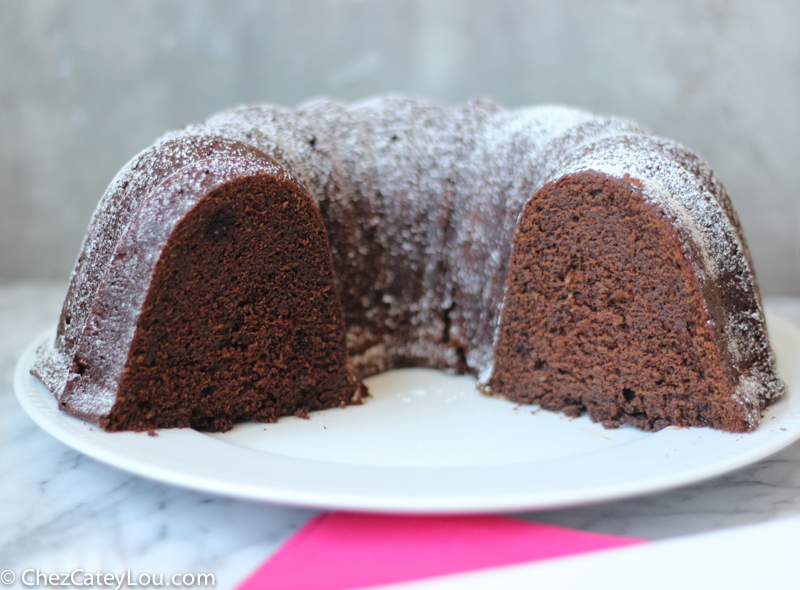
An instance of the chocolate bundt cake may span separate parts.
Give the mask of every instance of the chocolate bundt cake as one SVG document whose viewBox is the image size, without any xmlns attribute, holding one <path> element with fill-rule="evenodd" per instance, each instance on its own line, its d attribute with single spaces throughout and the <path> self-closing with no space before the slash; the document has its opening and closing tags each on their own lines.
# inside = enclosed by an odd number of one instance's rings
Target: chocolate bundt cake
<svg viewBox="0 0 800 590">
<path fill-rule="evenodd" d="M 738 219 L 719 180 L 704 162 L 680 145 L 654 136 L 632 122 L 558 106 L 507 110 L 482 100 L 448 108 L 404 97 L 382 97 L 350 105 L 316 99 L 294 110 L 267 105 L 237 107 L 165 136 L 132 160 L 113 181 L 97 208 L 78 258 L 55 337 L 40 348 L 33 371 L 55 395 L 63 410 L 112 430 L 149 430 L 171 426 L 223 431 L 239 420 L 275 421 L 278 417 L 360 402 L 366 393 L 361 378 L 396 367 L 428 367 L 476 375 L 482 392 L 576 416 L 584 411 L 607 427 L 628 424 L 653 431 L 673 424 L 749 432 L 758 425 L 763 409 L 786 389 L 775 371 L 752 265 Z"/>
</svg>

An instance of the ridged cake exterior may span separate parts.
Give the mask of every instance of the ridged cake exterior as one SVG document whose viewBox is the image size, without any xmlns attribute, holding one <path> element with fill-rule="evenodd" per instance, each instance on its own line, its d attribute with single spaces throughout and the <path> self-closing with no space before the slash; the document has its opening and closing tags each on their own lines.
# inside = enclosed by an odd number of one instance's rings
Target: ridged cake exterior
<svg viewBox="0 0 800 590">
<path fill-rule="evenodd" d="M 272 175 L 308 194 L 319 212 L 330 248 L 329 267 L 343 319 L 341 395 L 327 405 L 361 401 L 360 378 L 396 367 L 423 366 L 475 374 L 484 392 L 575 414 L 585 410 L 609 427 L 627 423 L 654 430 L 670 424 L 701 425 L 740 431 L 755 428 L 765 407 L 786 389 L 776 374 L 751 261 L 738 219 L 719 180 L 704 162 L 680 145 L 654 136 L 633 122 L 556 106 L 506 110 L 484 100 L 448 107 L 405 97 L 382 97 L 348 105 L 320 98 L 292 110 L 271 105 L 240 106 L 163 137 L 120 171 L 98 206 L 77 262 L 55 339 L 40 349 L 35 371 L 69 412 L 107 427 L 122 394 L 119 389 L 153 272 L 173 230 L 196 202 L 239 176 Z M 677 333 L 676 341 L 699 347 L 697 367 L 685 369 L 702 380 L 708 361 L 718 368 L 711 394 L 723 400 L 725 419 L 684 406 L 668 411 L 653 405 L 689 382 L 672 384 L 662 368 L 651 366 L 654 391 L 632 390 L 613 367 L 595 371 L 589 362 L 587 377 L 571 375 L 568 366 L 541 360 L 560 346 L 574 347 L 576 310 L 598 306 L 581 303 L 582 292 L 566 289 L 560 319 L 533 317 L 543 309 L 531 296 L 541 290 L 529 277 L 544 276 L 567 280 L 558 267 L 525 274 L 542 241 L 536 202 L 557 203 L 566 177 L 595 187 L 597 203 L 586 207 L 578 224 L 595 232 L 598 208 L 642 212 L 636 235 L 656 232 L 675 263 L 674 282 L 703 325 L 689 338 Z M 115 273 L 122 243 L 131 238 L 131 228 L 163 222 L 167 210 L 175 214 L 141 254 L 148 259 L 131 284 L 131 273 Z M 215 181 L 176 208 L 177 196 L 164 197 L 164 186 L 192 170 L 210 170 Z M 521 309 L 532 309 L 531 321 L 555 338 L 549 352 L 512 340 L 511 316 L 518 327 Z M 229 415 L 219 423 L 208 419 L 152 426 L 187 425 L 215 430 L 252 415 Z M 545 387 L 559 379 L 598 393 L 574 395 Z M 513 350 L 514 364 L 497 358 L 499 349 Z M 298 413 L 317 408 L 303 402 Z"/>
</svg>

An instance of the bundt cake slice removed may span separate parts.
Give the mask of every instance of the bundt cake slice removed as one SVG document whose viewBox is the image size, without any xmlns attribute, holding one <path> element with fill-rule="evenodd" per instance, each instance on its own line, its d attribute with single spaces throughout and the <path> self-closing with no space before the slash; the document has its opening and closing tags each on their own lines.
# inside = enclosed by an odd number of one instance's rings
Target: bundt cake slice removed
<svg viewBox="0 0 800 590">
<path fill-rule="evenodd" d="M 700 280 L 709 273 L 692 264 L 691 236 L 681 235 L 679 227 L 661 207 L 645 197 L 639 181 L 589 171 L 565 176 L 542 187 L 525 206 L 515 235 L 493 377 L 490 386 L 491 392 L 521 403 L 539 403 L 541 407 L 577 417 L 584 411 L 607 428 L 627 424 L 653 431 L 669 425 L 711 427 L 729 431 L 748 431 L 757 424 L 747 412 L 759 415 L 764 406 L 741 397 L 739 369 L 743 359 L 730 359 L 724 346 L 727 317 L 720 317 L 720 283 Z M 750 304 L 754 309 L 744 310 L 752 317 L 761 316 L 753 297 L 733 304 Z"/>
<path fill-rule="evenodd" d="M 480 390 L 576 415 L 585 410 L 608 427 L 624 424 L 655 430 L 668 425 L 707 425 L 727 431 L 750 431 L 760 423 L 763 410 L 787 389 L 776 372 L 751 261 L 738 219 L 721 183 L 703 161 L 680 145 L 654 136 L 635 123 L 562 107 L 535 107 L 508 111 L 484 100 L 449 108 L 405 97 L 379 97 L 348 105 L 320 98 L 295 110 L 268 104 L 235 107 L 159 139 L 118 173 L 98 206 L 77 261 L 55 338 L 39 349 L 34 370 L 67 411 L 114 431 L 176 426 L 223 431 L 239 420 L 268 420 L 361 400 L 361 379 L 373 373 L 406 366 L 423 366 L 477 375 Z"/>
<path fill-rule="evenodd" d="M 96 422 L 108 430 L 148 430 L 171 427 L 188 427 L 218 432 L 230 429 L 237 420 L 275 421 L 278 417 L 358 402 L 362 391 L 348 369 L 343 313 L 333 281 L 327 237 L 318 209 L 303 187 L 268 158 L 258 162 L 219 157 L 188 164 L 154 189 L 120 235 L 92 305 L 92 320 L 85 327 L 59 404 L 70 412 Z"/>
</svg>

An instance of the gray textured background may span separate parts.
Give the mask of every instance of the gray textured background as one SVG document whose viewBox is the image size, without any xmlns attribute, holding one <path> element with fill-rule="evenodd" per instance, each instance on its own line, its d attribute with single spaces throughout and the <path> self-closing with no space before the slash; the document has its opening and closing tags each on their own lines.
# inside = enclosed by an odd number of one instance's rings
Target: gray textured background
<svg viewBox="0 0 800 590">
<path fill-rule="evenodd" d="M 787 0 L 719 1 L 698 0 L 652 1 L 376 0 L 302 0 L 273 2 L 173 0 L 111 1 L 1 0 L 0 17 L 0 280 L 68 277 L 93 208 L 113 175 L 124 163 L 168 129 L 191 123 L 233 103 L 259 101 L 291 105 L 318 94 L 351 100 L 382 92 L 406 92 L 451 104 L 475 96 L 491 97 L 509 106 L 557 102 L 637 119 L 661 135 L 680 141 L 705 157 L 724 181 L 741 216 L 751 246 L 763 293 L 800 295 L 797 230 L 800 207 L 800 2 Z"/>
</svg>

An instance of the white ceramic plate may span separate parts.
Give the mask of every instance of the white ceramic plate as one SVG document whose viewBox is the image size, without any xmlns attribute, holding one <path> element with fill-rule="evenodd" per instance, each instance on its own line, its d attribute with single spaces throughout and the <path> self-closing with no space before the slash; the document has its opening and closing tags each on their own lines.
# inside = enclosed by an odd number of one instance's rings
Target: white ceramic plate
<svg viewBox="0 0 800 590">
<path fill-rule="evenodd" d="M 781 374 L 790 387 L 787 395 L 768 409 L 761 426 L 751 434 L 729 434 L 705 428 L 668 428 L 653 434 L 626 427 L 608 431 L 585 417 L 574 419 L 478 394 L 472 378 L 451 376 L 432 370 L 411 369 L 388 372 L 367 380 L 373 396 L 364 405 L 316 412 L 307 421 L 290 416 L 274 424 L 241 424 L 225 434 L 207 434 L 188 429 L 161 430 L 156 437 L 141 433 L 109 433 L 59 411 L 52 395 L 29 373 L 40 338 L 29 347 L 16 367 L 14 386 L 21 405 L 43 429 L 72 448 L 115 467 L 165 483 L 233 497 L 328 509 L 425 513 L 504 512 L 561 507 L 611 500 L 673 488 L 711 478 L 760 460 L 800 439 L 800 330 L 782 318 L 768 315 L 771 338 Z"/>
</svg>

